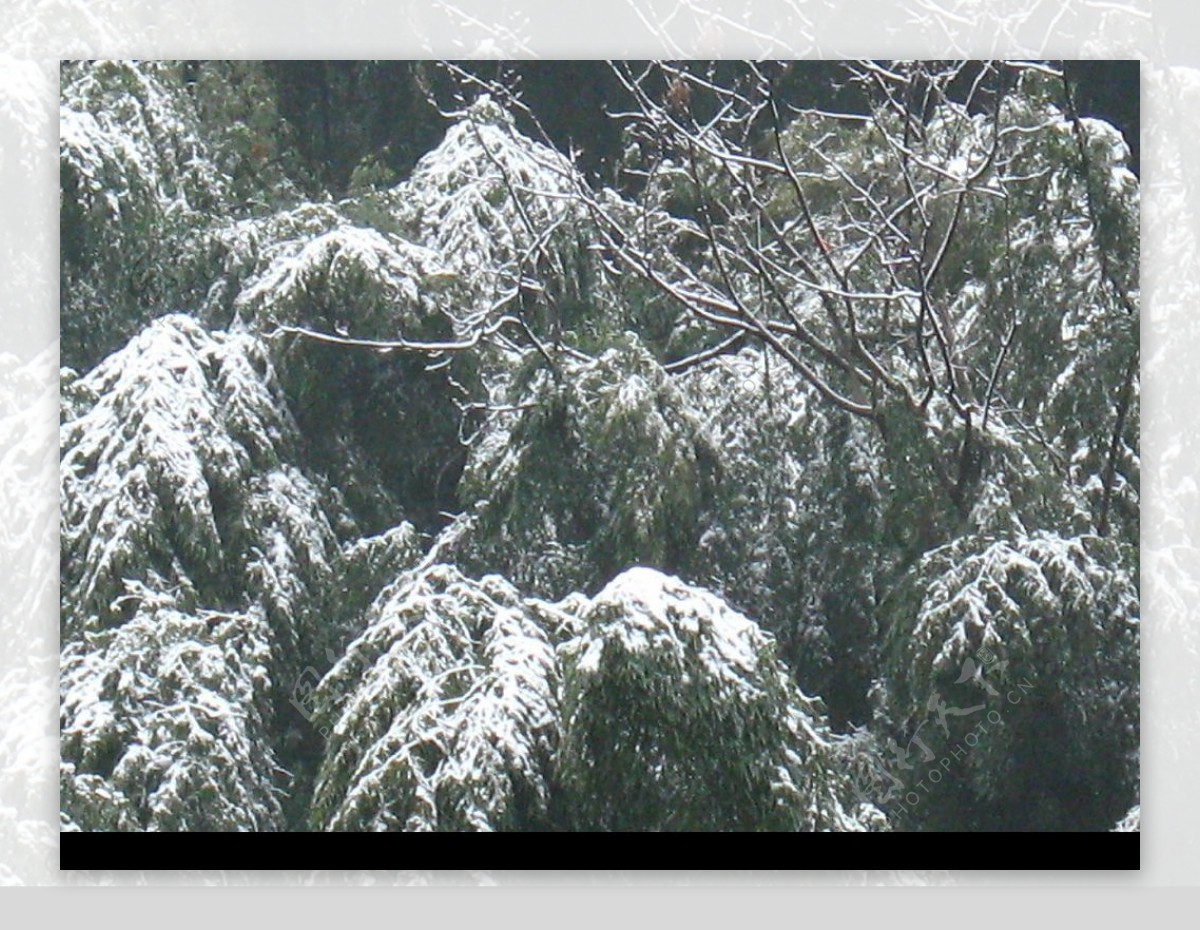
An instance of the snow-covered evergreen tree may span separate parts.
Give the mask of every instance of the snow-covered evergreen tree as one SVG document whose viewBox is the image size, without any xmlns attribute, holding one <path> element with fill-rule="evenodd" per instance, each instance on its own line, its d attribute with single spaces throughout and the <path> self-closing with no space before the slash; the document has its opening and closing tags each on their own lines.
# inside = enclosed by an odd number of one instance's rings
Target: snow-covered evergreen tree
<svg viewBox="0 0 1200 930">
<path fill-rule="evenodd" d="M 956 821 L 984 829 L 1024 819 L 1058 829 L 1103 829 L 1137 796 L 1139 757 L 1138 596 L 1135 549 L 1093 536 L 1069 538 L 1041 532 L 1011 540 L 966 536 L 927 555 L 897 587 L 885 606 L 891 626 L 885 643 L 885 673 L 879 688 L 883 733 L 909 748 L 909 755 L 952 759 L 945 781 L 960 792 L 922 810 L 941 829 Z"/>
<path fill-rule="evenodd" d="M 412 231 L 413 238 L 440 254 L 456 279 L 466 285 L 472 297 L 473 318 L 481 323 L 495 318 L 500 306 L 532 304 L 540 297 L 542 320 L 530 321 L 552 328 L 548 313 L 561 310 L 565 297 L 578 297 L 587 263 L 586 244 L 579 239 L 586 231 L 585 212 L 572 195 L 579 178 L 570 160 L 551 148 L 534 142 L 517 132 L 513 115 L 485 94 L 476 99 L 447 131 L 442 143 L 418 162 L 410 178 L 389 192 L 390 203 Z"/>
<path fill-rule="evenodd" d="M 320 488 L 291 463 L 299 439 L 263 346 L 252 337 L 208 333 L 191 316 L 164 316 L 84 377 L 64 371 L 62 441 L 62 585 L 64 810 L 73 822 L 93 828 L 279 828 L 279 767 L 271 754 L 287 724 L 275 716 L 277 689 L 339 642 L 342 631 L 328 620 L 342 554 L 330 522 L 337 517 Z M 192 793 L 228 799 L 231 807 L 219 814 L 191 799 Z"/>
<path fill-rule="evenodd" d="M 581 633 L 560 648 L 564 658 L 561 737 L 558 766 L 571 828 L 595 830 L 865 830 L 886 824 L 880 812 L 857 798 L 817 703 L 800 693 L 777 657 L 772 639 L 714 595 L 648 568 L 634 568 L 619 575 L 580 612 Z"/>
<path fill-rule="evenodd" d="M 63 63 L 60 132 L 63 292 L 63 355 L 68 364 L 88 366 L 116 347 L 152 315 L 152 308 L 179 297 L 174 287 L 181 240 L 204 214 L 226 209 L 229 180 L 217 167 L 202 134 L 198 115 L 178 75 L 178 63 L 114 62 Z"/>
<path fill-rule="evenodd" d="M 170 599 L 133 585 L 124 600 L 136 613 L 120 627 L 89 634 L 64 646 L 61 661 L 61 736 L 63 829 L 247 831 L 284 829 L 285 823 L 280 802 L 288 783 L 271 745 L 271 633 L 260 610 L 244 613 L 180 612 Z"/>
<path fill-rule="evenodd" d="M 234 62 L 73 61 L 63 63 L 60 114 L 62 349 L 65 364 L 89 368 L 153 318 L 167 311 L 199 303 L 211 283 L 210 223 L 264 208 L 274 196 L 296 198 L 297 187 L 275 167 L 267 166 L 268 153 L 286 134 L 264 88 L 260 65 Z"/>
<path fill-rule="evenodd" d="M 874 602 L 876 581 L 897 561 L 896 547 L 885 545 L 887 493 L 882 446 L 864 422 L 825 405 L 811 385 L 758 349 L 745 348 L 684 372 L 678 381 L 698 419 L 717 463 L 713 501 L 704 518 L 694 563 L 697 579 L 715 587 L 777 636 L 783 654 L 803 688 L 823 696 L 838 719 L 863 718 L 864 683 L 874 676 L 876 635 Z"/>
<path fill-rule="evenodd" d="M 426 525 L 436 522 L 437 507 L 449 505 L 462 456 L 458 440 L 462 394 L 457 379 L 472 382 L 470 360 L 458 357 L 450 368 L 429 372 L 424 355 L 345 344 L 346 340 L 406 340 L 420 344 L 453 341 L 468 327 L 457 316 L 465 295 L 454 283 L 439 254 L 392 233 L 362 226 L 352 204 L 307 204 L 263 218 L 240 220 L 214 234 L 215 248 L 224 255 L 222 278 L 208 291 L 207 318 L 258 332 L 269 338 L 282 387 L 309 444 L 310 459 L 324 472 L 337 475 L 349 508 L 369 531 L 383 531 L 402 513 Z M 331 342 L 306 337 L 305 333 L 324 334 Z"/>
<path fill-rule="evenodd" d="M 64 632 L 74 636 L 119 624 L 131 611 L 121 600 L 132 582 L 174 597 L 182 607 L 239 608 L 248 586 L 259 591 L 279 633 L 290 646 L 304 628 L 338 549 L 319 488 L 288 462 L 299 439 L 263 346 L 251 337 L 208 333 L 191 317 L 177 315 L 161 318 L 82 379 L 66 372 L 63 388 L 64 417 L 61 429 L 63 592 Z"/>
<path fill-rule="evenodd" d="M 472 582 L 451 566 L 435 565 L 409 575 L 383 593 L 368 614 L 367 628 L 325 678 L 314 697 L 318 721 L 329 736 L 314 803 L 314 825 L 329 829 L 497 830 L 502 829 L 758 829 L 865 830 L 885 827 L 883 814 L 859 798 L 839 756 L 840 739 L 829 731 L 817 703 L 801 695 L 776 657 L 772 639 L 713 595 L 646 567 L 623 572 L 590 602 L 576 595 L 557 605 L 523 597 L 498 575 Z"/>
<path fill-rule="evenodd" d="M 551 606 L 527 601 L 498 575 L 471 582 L 451 566 L 434 565 L 385 590 L 369 613 L 366 629 L 324 679 L 314 699 L 318 723 L 329 736 L 314 800 L 313 817 L 315 827 L 340 830 L 465 830 L 538 829 L 549 825 L 550 763 L 558 731 L 558 674 L 553 643 L 571 626 L 572 618 Z"/>
</svg>

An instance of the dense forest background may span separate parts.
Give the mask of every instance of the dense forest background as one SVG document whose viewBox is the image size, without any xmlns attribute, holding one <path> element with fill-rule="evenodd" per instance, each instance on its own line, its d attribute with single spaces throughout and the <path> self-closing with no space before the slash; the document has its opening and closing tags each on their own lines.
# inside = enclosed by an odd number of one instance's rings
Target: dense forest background
<svg viewBox="0 0 1200 930">
<path fill-rule="evenodd" d="M 1102 830 L 1138 828 L 1138 222 L 1136 63 L 831 62 L 751 63 L 100 62 L 64 63 L 61 112 L 62 798 L 64 829 L 507 829 Z"/>
</svg>

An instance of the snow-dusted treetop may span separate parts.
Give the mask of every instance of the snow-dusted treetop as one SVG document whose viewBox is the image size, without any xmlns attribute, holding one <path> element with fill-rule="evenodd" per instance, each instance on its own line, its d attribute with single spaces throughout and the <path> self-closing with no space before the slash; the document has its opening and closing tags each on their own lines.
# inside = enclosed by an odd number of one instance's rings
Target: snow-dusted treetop
<svg viewBox="0 0 1200 930">
<path fill-rule="evenodd" d="M 837 739 L 828 729 L 819 704 L 799 693 L 776 654 L 773 638 L 712 594 L 649 568 L 633 568 L 616 577 L 580 613 L 582 631 L 559 649 L 563 659 L 562 729 L 558 763 L 561 780 L 572 801 L 573 827 L 588 829 L 737 829 L 862 830 L 883 827 L 885 818 L 868 805 L 861 805 L 835 758 Z"/>
<path fill-rule="evenodd" d="M 553 644 L 556 625 L 569 626 L 571 619 L 548 606 L 525 601 L 511 585 L 495 575 L 473 582 L 449 566 L 436 565 L 383 592 L 369 613 L 367 627 L 321 684 L 314 703 L 329 739 L 314 798 L 313 825 L 328 829 L 485 830 L 535 828 L 548 823 L 550 798 L 549 768 L 557 727 L 557 669 Z"/>
<path fill-rule="evenodd" d="M 815 704 L 797 692 L 775 657 L 771 638 L 714 596 L 646 567 L 627 570 L 590 601 L 576 596 L 556 606 L 525 598 L 495 575 L 474 583 L 449 566 L 435 565 L 386 590 L 369 614 L 368 627 L 321 684 L 316 700 L 330 739 L 314 806 L 315 825 L 331 829 L 713 829 L 760 828 L 861 830 L 883 826 L 882 815 L 857 801 L 835 766 L 835 743 Z"/>
<path fill-rule="evenodd" d="M 506 406 L 489 422 L 472 447 L 463 482 L 464 501 L 480 508 L 480 522 L 462 557 L 472 564 L 499 567 L 515 582 L 544 596 L 562 597 L 572 590 L 594 590 L 623 568 L 636 562 L 682 572 L 696 544 L 700 516 L 712 492 L 717 456 L 679 390 L 634 334 L 625 334 L 596 359 L 561 358 L 557 374 L 541 366 L 539 357 L 530 352 L 512 381 Z"/>
<path fill-rule="evenodd" d="M 295 426 L 283 402 L 263 346 L 247 335 L 208 334 L 193 318 L 177 315 L 160 319 L 85 377 L 64 385 L 64 421 L 61 428 L 63 599 L 65 632 L 72 634 L 120 623 L 124 613 L 118 601 L 131 581 L 177 596 L 181 604 L 237 610 L 249 600 L 264 601 L 283 636 L 292 637 L 305 609 L 304 602 L 329 571 L 337 546 L 317 488 L 286 460 L 296 440 Z"/>
<path fill-rule="evenodd" d="M 517 133 L 512 115 L 486 95 L 479 97 L 447 132 L 441 144 L 419 161 L 410 178 L 391 194 L 400 211 L 415 228 L 415 239 L 440 253 L 454 273 L 470 283 L 481 301 L 494 300 L 521 284 L 521 276 L 536 277 L 535 269 L 546 271 L 545 256 L 573 236 L 583 213 L 571 195 L 577 180 L 574 167 L 564 156 Z"/>
<path fill-rule="evenodd" d="M 885 606 L 891 628 L 883 649 L 884 665 L 877 696 L 881 727 L 902 744 L 919 736 L 938 755 L 961 747 L 969 731 L 971 753 L 955 774 L 979 802 L 1031 813 L 1042 803 L 1054 807 L 1043 815 L 1052 822 L 1071 823 L 1070 796 L 1117 808 L 1137 793 L 1139 749 L 1137 722 L 1140 693 L 1138 667 L 1140 620 L 1135 549 L 1093 536 L 1066 538 L 1043 531 L 1008 540 L 967 536 L 928 554 L 900 583 Z"/>
</svg>

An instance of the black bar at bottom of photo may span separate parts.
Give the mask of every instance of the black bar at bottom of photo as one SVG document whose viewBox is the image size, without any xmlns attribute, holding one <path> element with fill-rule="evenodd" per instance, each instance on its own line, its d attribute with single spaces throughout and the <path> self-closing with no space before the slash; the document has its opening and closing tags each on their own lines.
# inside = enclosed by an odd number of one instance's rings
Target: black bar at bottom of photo
<svg viewBox="0 0 1200 930">
<path fill-rule="evenodd" d="M 70 832 L 60 834 L 59 867 L 65 871 L 84 870 L 76 877 L 82 883 L 122 878 L 122 873 L 160 872 L 162 882 L 208 881 L 202 873 L 209 873 L 219 881 L 239 882 L 231 871 L 290 871 L 292 881 L 305 872 L 380 870 L 398 849 L 386 833 L 280 833 L 260 836 L 252 843 L 243 836 L 236 845 L 223 850 L 215 833 L 200 847 L 183 834 L 156 833 L 135 838 L 132 834 Z M 1092 871 L 1136 873 L 1140 868 L 1140 833 L 1108 834 L 1103 846 L 1078 833 L 1008 834 L 1004 845 L 990 841 L 997 833 L 891 833 L 843 846 L 834 833 L 793 840 L 796 860 L 819 861 L 831 884 L 844 884 L 851 876 L 838 876 L 835 872 L 852 872 L 862 877 L 863 859 L 898 856 L 928 858 L 937 866 L 955 865 L 950 879 L 981 883 L 995 870 L 1029 874 L 1030 878 L 1054 882 L 1054 871 L 1079 879 Z M 704 864 L 752 858 L 765 852 L 756 835 L 731 833 L 713 834 L 661 834 L 656 842 L 677 861 L 707 850 Z M 643 870 L 583 871 L 579 876 L 597 876 L 606 881 L 654 881 L 657 874 L 668 882 L 694 872 Z M 812 869 L 745 872 L 746 880 L 778 883 L 822 881 Z M 438 850 L 461 855 L 464 842 L 442 834 L 420 837 L 412 851 L 425 855 Z M 545 870 L 504 871 L 517 883 L 534 879 Z M 741 874 L 741 870 L 717 870 L 712 876 Z M 686 847 L 673 847 L 672 835 Z M 539 834 L 525 834 L 537 843 Z"/>
</svg>

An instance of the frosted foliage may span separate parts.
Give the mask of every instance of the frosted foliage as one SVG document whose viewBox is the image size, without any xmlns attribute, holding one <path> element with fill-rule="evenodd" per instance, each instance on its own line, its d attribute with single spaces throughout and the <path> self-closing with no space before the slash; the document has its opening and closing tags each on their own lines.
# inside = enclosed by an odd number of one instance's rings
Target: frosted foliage
<svg viewBox="0 0 1200 930">
<path fill-rule="evenodd" d="M 531 356 L 511 387 L 511 413 L 496 416 L 471 448 L 462 489 L 480 510 L 480 520 L 465 557 L 486 567 L 499 566 L 516 582 L 545 596 L 562 597 L 573 589 L 591 589 L 629 564 L 640 563 L 681 570 L 694 552 L 699 516 L 711 491 L 715 452 L 709 447 L 680 391 L 634 336 L 627 334 L 622 344 L 587 362 L 563 360 L 564 378 L 556 379 Z"/>
<path fill-rule="evenodd" d="M 685 373 L 679 382 L 712 447 L 719 451 L 722 494 L 712 520 L 699 541 L 711 582 L 736 599 L 768 608 L 781 595 L 794 602 L 796 593 L 780 590 L 783 579 L 797 580 L 806 570 L 799 546 L 818 527 L 826 527 L 838 518 L 825 488 L 832 466 L 828 412 L 815 402 L 812 389 L 793 372 L 754 349 L 746 349 Z M 862 470 L 869 476 L 879 469 L 868 448 Z"/>
<path fill-rule="evenodd" d="M 117 623 L 123 615 L 117 602 L 130 580 L 179 595 L 181 604 L 239 604 L 244 588 L 266 601 L 269 615 L 291 625 L 300 591 L 320 585 L 337 550 L 315 489 L 301 473 L 279 460 L 294 440 L 294 427 L 281 401 L 263 348 L 250 337 L 207 333 L 191 318 L 171 315 L 151 325 L 124 349 L 66 388 L 61 439 L 63 611 L 66 632 L 73 634 Z"/>
<path fill-rule="evenodd" d="M 0 610 L 0 673 L 23 653 L 23 649 L 5 648 L 6 636 L 26 650 L 44 635 L 37 618 L 44 617 L 57 595 L 57 569 L 53 561 L 56 549 L 57 515 L 54 507 L 53 426 L 57 401 L 54 377 L 56 351 L 52 346 L 22 365 L 15 356 L 0 352 L 0 462 L 0 507 L 6 516 L 0 527 L 0 585 L 13 592 Z"/>
<path fill-rule="evenodd" d="M 649 568 L 633 568 L 618 576 L 582 610 L 582 634 L 563 645 L 563 715 L 559 770 L 577 828 L 862 830 L 885 823 L 877 811 L 852 799 L 849 784 L 834 763 L 837 739 L 827 730 L 818 704 L 798 692 L 775 655 L 773 639 L 714 595 Z"/>
<path fill-rule="evenodd" d="M 217 168 L 193 102 L 179 77 L 179 63 L 101 61 L 64 63 L 60 115 L 62 355 L 66 363 L 88 368 L 165 307 L 176 306 L 193 287 L 194 233 L 208 224 L 213 213 L 228 209 L 229 178 Z"/>
<path fill-rule="evenodd" d="M 1136 542 L 1140 475 L 1138 356 L 1140 290 L 1138 277 L 1140 188 L 1130 169 L 1128 148 L 1115 127 L 1096 119 L 1073 120 L 1033 93 L 1008 99 L 1004 118 L 1021 130 L 1010 132 L 1008 174 L 1022 177 L 1021 184 L 1009 184 L 1015 196 L 1005 211 L 993 203 L 975 208 L 988 236 L 967 252 L 965 266 L 976 278 L 962 289 L 963 299 L 976 303 L 960 338 L 971 341 L 989 331 L 996 301 L 1014 300 L 1018 329 L 1009 361 L 997 382 L 995 430 L 1004 441 L 1028 445 L 1025 473 L 1035 471 L 1036 447 L 1027 441 L 1031 423 L 1048 438 L 1059 461 L 1068 461 L 1069 489 L 1082 504 L 1064 518 L 1080 530 L 1096 529 L 1101 518 L 1119 526 L 1126 541 Z M 989 267 L 985 245 L 998 225 L 1009 239 L 1012 297 L 1003 294 L 1004 281 Z"/>
<path fill-rule="evenodd" d="M 511 116 L 487 98 L 481 98 L 451 127 L 440 145 L 421 159 L 410 178 L 395 188 L 332 204 L 307 204 L 263 218 L 244 219 L 213 232 L 211 242 L 223 264 L 223 276 L 208 293 L 208 313 L 231 309 L 259 329 L 269 330 L 271 323 L 299 324 L 371 338 L 440 336 L 438 324 L 465 335 L 539 268 L 543 271 L 547 256 L 576 245 L 574 237 L 583 212 L 568 196 L 577 178 L 571 164 L 559 154 L 516 133 Z M 365 227 L 367 218 L 384 228 Z"/>
<path fill-rule="evenodd" d="M 445 270 L 437 253 L 372 229 L 343 225 L 313 237 L 280 242 L 267 249 L 271 256 L 262 272 L 251 280 L 233 303 L 243 321 L 254 321 L 256 328 L 270 330 L 272 323 L 300 324 L 342 333 L 379 338 L 420 337 L 422 329 L 429 329 L 426 317 L 450 313 L 428 296 L 445 281 Z"/>
<path fill-rule="evenodd" d="M 905 133 L 890 110 L 850 129 L 845 122 L 810 114 L 785 128 L 782 141 L 801 176 L 818 225 L 863 291 L 899 290 L 887 249 L 904 249 L 876 228 L 875 210 L 901 209 L 910 183 L 930 192 L 924 218 L 939 237 L 953 217 L 955 230 L 927 294 L 952 363 L 963 373 L 957 392 L 974 406 L 973 428 L 982 474 L 965 486 L 985 501 L 975 514 L 976 529 L 1003 532 L 1055 525 L 1104 534 L 1116 526 L 1131 543 L 1137 538 L 1138 473 L 1139 184 L 1128 167 L 1129 151 L 1116 128 L 1096 119 L 1073 120 L 1062 108 L 1061 82 L 1030 70 L 1004 98 L 999 122 L 946 103 L 932 110 L 919 138 L 920 155 L 911 171 L 897 139 Z M 929 376 L 917 347 L 894 341 L 895 312 L 914 313 L 916 295 L 899 293 L 895 305 L 861 301 L 855 321 L 868 345 L 877 347 L 887 372 L 904 383 L 912 399 L 923 398 Z M 962 444 L 963 424 L 934 383 L 932 403 L 920 405 L 922 441 L 940 443 L 948 460 Z M 793 298 L 801 319 L 818 335 L 826 334 L 825 312 L 805 284 Z M 789 185 L 780 183 L 766 211 L 779 222 L 790 223 L 797 206 Z M 1065 463 L 1070 479 L 1066 492 L 1038 478 Z M 950 193 L 965 180 L 972 193 L 959 203 Z M 750 291 L 761 283 L 752 275 L 740 288 Z M 1008 504 L 1013 522 L 1003 525 Z"/>
<path fill-rule="evenodd" d="M 54 516 L 38 511 L 39 424 L 58 400 L 60 419 L 62 829 L 403 831 L 1049 829 L 1140 830 L 1137 517 L 1140 505 L 1139 190 L 1121 134 L 1103 122 L 1071 116 L 1060 79 L 1039 64 L 982 73 L 973 106 L 939 90 L 943 63 L 860 63 L 862 117 L 754 109 L 757 80 L 719 87 L 739 66 L 689 67 L 675 87 L 671 64 L 650 66 L 622 116 L 619 160 L 620 194 L 580 174 L 573 159 L 522 135 L 497 85 L 464 108 L 403 182 L 366 189 L 407 160 L 435 117 L 399 87 L 413 124 L 381 131 L 374 65 L 299 70 L 251 63 L 66 62 L 60 120 L 62 321 L 60 399 L 41 387 L 52 353 L 27 364 L 0 353 L 0 463 L 8 521 L 0 576 L 36 576 Z M 903 811 L 876 784 L 915 734 L 952 760 L 936 802 Z M 54 588 L 45 585 L 5 609 L 18 635 Z M 30 669 L 0 653 L 0 692 L 17 696 Z M 0 761 L 30 767 L 37 740 L 3 738 Z M 0 818 L 25 830 L 29 804 L 18 798 Z M 338 200 L 321 179 L 351 174 L 351 196 Z M 930 90 L 919 121 L 906 108 L 918 88 Z M 22 102 L 0 121 L 36 125 Z M 1186 470 L 1186 438 L 1166 452 Z M 978 745 L 965 735 L 995 713 Z M 796 72 L 770 87 L 796 93 Z"/>
<path fill-rule="evenodd" d="M 880 695 L 880 711 L 907 739 L 927 721 L 922 737 L 952 746 L 989 711 L 999 719 L 968 759 L 969 781 L 976 796 L 1021 805 L 1023 793 L 1053 791 L 1059 778 L 1075 785 L 1069 790 L 1094 800 L 1115 819 L 1137 793 L 1139 680 L 1138 659 L 1140 618 L 1135 549 L 1094 537 L 1063 538 L 1045 531 L 1008 540 L 968 537 L 930 553 L 905 579 L 887 606 L 893 627 L 885 649 L 886 684 Z"/>
<path fill-rule="evenodd" d="M 282 210 L 260 217 L 250 217 L 219 224 L 208 232 L 206 242 L 215 257 L 214 266 L 219 269 L 219 276 L 209 287 L 205 300 L 205 315 L 211 318 L 232 314 L 234 302 L 246 287 L 250 286 L 272 267 L 289 267 L 308 242 L 351 222 L 333 203 L 304 203 L 290 209 Z"/>
<path fill-rule="evenodd" d="M 418 162 L 410 179 L 394 190 L 393 200 L 415 231 L 415 239 L 441 254 L 449 269 L 468 286 L 482 312 L 536 267 L 542 250 L 562 244 L 582 219 L 582 209 L 570 196 L 578 179 L 571 163 L 560 154 L 517 133 L 512 116 L 486 95 L 475 101 L 459 121 L 448 130 L 442 143 Z"/>
<path fill-rule="evenodd" d="M 337 579 L 332 587 L 339 592 L 342 622 L 352 621 L 356 624 L 379 591 L 421 561 L 423 540 L 411 524 L 405 522 L 379 535 L 354 539 L 344 544 L 337 567 Z"/>
<path fill-rule="evenodd" d="M 1135 805 L 1114 827 L 1112 832 L 1140 832 L 1140 805 Z"/>
<path fill-rule="evenodd" d="M 323 504 L 314 485 L 292 466 L 286 465 L 249 480 L 239 531 L 246 534 L 244 581 L 247 598 L 261 605 L 278 638 L 277 643 L 284 655 L 302 655 L 301 646 L 316 652 L 316 645 L 330 638 L 325 593 L 339 565 L 340 554 L 323 511 Z"/>
<path fill-rule="evenodd" d="M 76 172 L 87 202 L 116 224 L 122 219 L 122 203 L 130 194 L 146 197 L 162 212 L 207 210 L 219 202 L 227 179 L 219 174 L 201 134 L 197 115 L 175 72 L 177 63 L 102 61 L 88 64 L 70 63 L 64 65 L 60 135 L 60 158 Z"/>
<path fill-rule="evenodd" d="M 378 532 L 406 517 L 426 528 L 452 489 L 443 465 L 459 453 L 460 395 L 473 363 L 457 355 L 449 369 L 426 370 L 426 356 L 407 351 L 372 351 L 317 342 L 295 332 L 285 334 L 280 327 L 323 333 L 334 339 L 399 340 L 426 343 L 470 337 L 473 325 L 467 303 L 437 253 L 385 231 L 354 225 L 352 203 L 308 205 L 262 220 L 244 220 L 220 230 L 213 239 L 224 263 L 224 275 L 209 291 L 205 312 L 208 319 L 236 331 L 250 330 L 265 336 L 288 401 L 307 437 L 308 461 L 338 482 L 346 508 L 367 531 Z"/>
<path fill-rule="evenodd" d="M 471 582 L 450 566 L 435 565 L 401 577 L 371 608 L 366 629 L 320 684 L 316 695 L 317 719 L 328 741 L 314 800 L 314 825 L 324 829 L 389 830 L 619 828 L 625 818 L 642 829 L 759 827 L 858 830 L 886 827 L 879 811 L 852 798 L 849 784 L 833 767 L 844 741 L 827 730 L 818 703 L 800 695 L 775 659 L 770 637 L 714 596 L 649 568 L 631 568 L 591 601 L 577 594 L 557 605 L 525 598 L 496 575 Z"/>
<path fill-rule="evenodd" d="M 168 599 L 140 589 L 129 595 L 138 608 L 134 617 L 120 628 L 89 635 L 64 647 L 61 659 L 61 783 L 64 829 L 103 830 L 279 830 L 283 822 L 278 797 L 285 782 L 269 747 L 269 629 L 259 614 L 180 613 Z"/>
<path fill-rule="evenodd" d="M 547 624 L 567 624 L 570 619 L 547 605 L 528 605 L 508 583 L 493 575 L 474 583 L 451 567 L 438 565 L 417 574 L 384 592 L 370 612 L 367 628 L 322 682 L 316 698 L 323 722 L 331 728 L 314 801 L 314 825 L 327 829 L 481 830 L 535 827 L 544 820 L 549 797 L 547 767 L 556 734 L 557 670 Z"/>
<path fill-rule="evenodd" d="M 1063 665 L 1086 661 L 1098 647 L 1106 646 L 1120 652 L 1135 646 L 1139 616 L 1136 577 L 1122 567 L 1128 555 L 1094 538 L 1063 539 L 1046 532 L 1014 540 L 989 542 L 969 539 L 931 553 L 917 570 L 923 594 L 911 633 L 902 643 L 913 676 L 956 674 L 962 662 L 982 648 L 1018 663 L 1043 656 Z M 1021 669 L 1027 674 L 1043 674 L 1050 669 Z"/>
<path fill-rule="evenodd" d="M 686 372 L 679 379 L 680 388 L 701 425 L 702 434 L 716 453 L 718 481 L 711 506 L 703 519 L 693 570 L 694 579 L 714 588 L 778 637 L 781 650 L 801 686 L 828 698 L 833 666 L 858 667 L 868 676 L 873 645 L 870 638 L 876 588 L 900 558 L 890 527 L 911 525 L 894 513 L 901 507 L 914 507 L 915 490 L 896 491 L 882 442 L 868 424 L 830 408 L 800 376 L 760 350 L 747 348 Z"/>
</svg>

